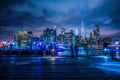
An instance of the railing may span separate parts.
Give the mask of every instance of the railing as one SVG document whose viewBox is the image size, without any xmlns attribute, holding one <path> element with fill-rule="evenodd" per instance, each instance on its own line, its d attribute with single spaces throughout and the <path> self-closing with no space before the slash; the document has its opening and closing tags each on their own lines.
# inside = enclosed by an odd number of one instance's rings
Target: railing
<svg viewBox="0 0 120 80">
<path fill-rule="evenodd" d="M 51 50 L 37 50 L 39 49 L 33 50 L 26 49 L 24 50 L 9 50 L 5 51 L 1 50 L 0 53 L 2 55 L 30 55 L 43 56 L 52 56 L 52 54 Z M 75 56 L 77 55 L 78 56 L 91 56 L 98 55 L 102 54 L 102 49 L 86 49 L 82 48 L 84 49 L 80 49 L 76 52 L 74 49 L 73 52 Z M 72 53 L 71 49 L 67 49 L 61 50 L 56 49 L 55 51 L 57 52 L 54 52 L 55 56 L 63 56 L 68 57 L 72 55 Z"/>
</svg>

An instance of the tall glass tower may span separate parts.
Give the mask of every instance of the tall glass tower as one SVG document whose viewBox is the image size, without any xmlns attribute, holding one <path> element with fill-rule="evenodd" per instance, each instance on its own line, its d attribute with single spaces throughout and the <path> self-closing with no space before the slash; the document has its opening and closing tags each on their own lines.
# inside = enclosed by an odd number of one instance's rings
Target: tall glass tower
<svg viewBox="0 0 120 80">
<path fill-rule="evenodd" d="M 83 37 L 85 37 L 85 26 L 83 20 L 82 20 L 81 24 L 81 28 L 80 33 L 82 34 L 79 34 Z"/>
</svg>

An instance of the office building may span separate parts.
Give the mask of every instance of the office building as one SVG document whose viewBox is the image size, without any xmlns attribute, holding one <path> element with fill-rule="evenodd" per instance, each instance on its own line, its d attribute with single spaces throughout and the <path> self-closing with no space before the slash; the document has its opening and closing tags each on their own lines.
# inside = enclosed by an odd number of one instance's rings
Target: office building
<svg viewBox="0 0 120 80">
<path fill-rule="evenodd" d="M 85 35 L 85 26 L 83 20 L 82 20 L 80 32 L 82 33 L 80 35 L 83 37 L 85 37 L 86 33 Z"/>
<path fill-rule="evenodd" d="M 27 45 L 28 33 L 26 30 L 19 30 L 18 33 L 18 45 L 21 47 L 26 47 Z"/>
</svg>

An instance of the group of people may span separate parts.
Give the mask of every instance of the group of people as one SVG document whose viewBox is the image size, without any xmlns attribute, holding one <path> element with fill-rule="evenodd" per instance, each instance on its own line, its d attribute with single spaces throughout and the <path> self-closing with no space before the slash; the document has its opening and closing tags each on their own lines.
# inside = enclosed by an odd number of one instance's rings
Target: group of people
<svg viewBox="0 0 120 80">
<path fill-rule="evenodd" d="M 70 47 L 71 49 L 71 56 L 72 58 L 77 57 L 79 56 L 78 50 L 79 52 L 79 48 L 78 44 L 73 45 L 72 43 Z M 85 53 L 86 53 L 87 56 L 88 54 L 88 45 L 83 45 Z"/>
<path fill-rule="evenodd" d="M 50 44 L 48 45 L 44 44 L 41 48 L 41 50 L 44 56 L 46 55 L 50 55 L 55 56 L 56 54 L 56 48 L 55 44 Z M 70 47 L 70 50 L 72 59 L 74 57 L 78 57 L 79 56 L 78 51 L 79 51 L 79 47 L 78 44 L 73 45 L 72 43 Z M 84 47 L 84 52 L 85 50 L 86 55 L 88 55 L 88 50 L 87 45 L 82 46 Z"/>
<path fill-rule="evenodd" d="M 72 43 L 70 47 L 71 49 L 71 57 L 76 57 L 74 56 L 78 57 L 78 49 L 79 51 L 78 46 L 76 43 L 74 47 Z"/>
<path fill-rule="evenodd" d="M 45 44 L 41 46 L 41 49 L 44 56 L 47 55 L 52 54 L 52 56 L 55 56 L 56 55 L 56 51 L 55 46 L 54 44 L 46 45 Z"/>
</svg>

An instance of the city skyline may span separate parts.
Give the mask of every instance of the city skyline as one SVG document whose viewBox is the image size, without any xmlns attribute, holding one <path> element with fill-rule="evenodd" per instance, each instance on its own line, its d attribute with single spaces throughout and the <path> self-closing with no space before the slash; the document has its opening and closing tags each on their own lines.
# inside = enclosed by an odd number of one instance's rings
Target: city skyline
<svg viewBox="0 0 120 80">
<path fill-rule="evenodd" d="M 100 25 L 100 30 L 102 34 L 100 35 L 105 36 L 112 36 L 120 33 L 120 17 L 119 13 L 120 13 L 119 9 L 120 9 L 119 3 L 120 1 L 116 0 L 109 0 L 109 2 L 105 0 L 96 0 L 98 1 L 92 0 L 73 0 L 69 0 L 69 2 L 66 0 L 24 0 L 1 0 L 0 3 L 0 40 L 7 39 L 13 39 L 13 37 L 14 33 L 21 29 L 23 29 L 34 32 L 34 36 L 35 36 L 39 37 L 42 32 L 42 30 L 48 27 L 53 28 L 55 28 L 52 26 L 56 25 L 58 29 L 58 30 L 63 27 L 64 28 L 68 29 L 68 30 L 76 28 L 80 31 L 81 23 L 82 20 L 84 20 L 86 31 L 86 32 L 90 33 L 93 29 L 96 24 Z"/>
</svg>

